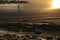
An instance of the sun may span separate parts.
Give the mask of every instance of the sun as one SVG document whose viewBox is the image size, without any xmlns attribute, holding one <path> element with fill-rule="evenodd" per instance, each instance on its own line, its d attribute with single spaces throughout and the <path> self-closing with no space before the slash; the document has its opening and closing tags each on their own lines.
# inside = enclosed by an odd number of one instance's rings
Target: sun
<svg viewBox="0 0 60 40">
<path fill-rule="evenodd" d="M 52 8 L 55 9 L 60 8 L 60 0 L 53 0 L 52 3 Z"/>
</svg>

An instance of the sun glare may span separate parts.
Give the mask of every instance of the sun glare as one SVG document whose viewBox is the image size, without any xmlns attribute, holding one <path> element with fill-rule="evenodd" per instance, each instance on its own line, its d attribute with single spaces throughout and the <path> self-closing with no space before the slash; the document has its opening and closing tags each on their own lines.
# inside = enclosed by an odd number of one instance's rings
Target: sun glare
<svg viewBox="0 0 60 40">
<path fill-rule="evenodd" d="M 60 8 L 60 0 L 53 0 L 52 3 L 52 8 L 55 9 Z"/>
</svg>

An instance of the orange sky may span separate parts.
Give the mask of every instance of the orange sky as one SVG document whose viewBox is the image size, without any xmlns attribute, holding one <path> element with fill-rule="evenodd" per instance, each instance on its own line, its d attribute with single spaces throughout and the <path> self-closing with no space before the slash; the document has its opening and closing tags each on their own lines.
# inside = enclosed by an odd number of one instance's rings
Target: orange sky
<svg viewBox="0 0 60 40">
<path fill-rule="evenodd" d="M 32 12 L 34 9 L 35 13 L 37 13 L 42 12 L 48 10 L 52 7 L 52 1 L 54 0 L 25 0 L 23 1 L 28 1 L 30 3 L 24 4 L 20 4 L 20 10 L 24 12 Z M 13 7 L 11 8 L 14 8 L 14 6 L 18 7 L 16 5 L 12 5 Z M 11 6 L 10 4 L 9 8 Z M 6 6 L 8 6 L 7 4 Z M 33 13 L 34 13 L 34 12 L 33 11 Z"/>
<path fill-rule="evenodd" d="M 24 11 L 28 10 L 28 12 L 32 12 L 33 10 L 37 12 L 44 11 L 46 9 L 50 9 L 52 5 L 50 4 L 52 4 L 52 0 L 25 0 L 29 2 L 28 4 L 20 4 L 24 6 L 20 8 Z"/>
</svg>

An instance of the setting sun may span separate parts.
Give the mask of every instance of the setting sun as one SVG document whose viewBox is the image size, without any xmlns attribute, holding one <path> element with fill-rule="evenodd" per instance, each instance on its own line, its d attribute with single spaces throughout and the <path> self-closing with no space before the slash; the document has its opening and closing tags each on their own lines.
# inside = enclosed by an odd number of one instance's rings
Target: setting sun
<svg viewBox="0 0 60 40">
<path fill-rule="evenodd" d="M 53 0 L 52 3 L 52 7 L 53 9 L 60 8 L 60 0 Z"/>
</svg>

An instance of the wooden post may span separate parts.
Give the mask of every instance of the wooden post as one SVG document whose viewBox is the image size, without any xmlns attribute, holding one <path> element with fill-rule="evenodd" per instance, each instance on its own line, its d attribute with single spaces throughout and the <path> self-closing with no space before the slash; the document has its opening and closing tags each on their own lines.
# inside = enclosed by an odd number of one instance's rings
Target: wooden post
<svg viewBox="0 0 60 40">
<path fill-rule="evenodd" d="M 19 13 L 20 9 L 19 11 L 20 5 L 19 4 L 19 0 L 18 1 L 17 9 L 19 10 L 17 10 Z"/>
<path fill-rule="evenodd" d="M 19 0 L 18 1 L 18 10 L 19 8 Z"/>
</svg>

